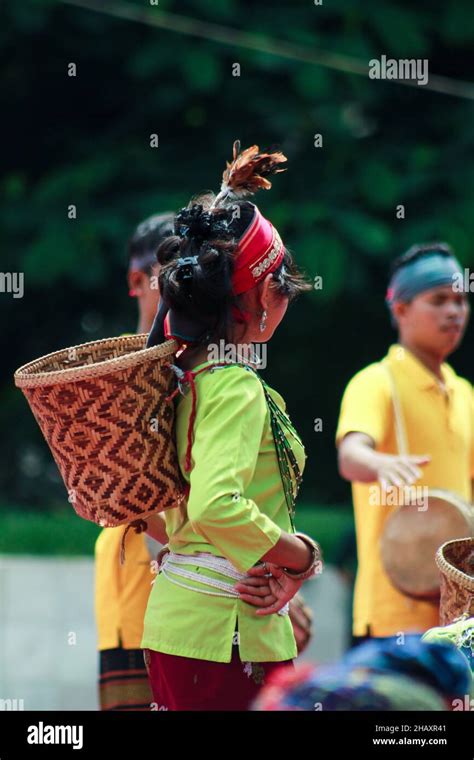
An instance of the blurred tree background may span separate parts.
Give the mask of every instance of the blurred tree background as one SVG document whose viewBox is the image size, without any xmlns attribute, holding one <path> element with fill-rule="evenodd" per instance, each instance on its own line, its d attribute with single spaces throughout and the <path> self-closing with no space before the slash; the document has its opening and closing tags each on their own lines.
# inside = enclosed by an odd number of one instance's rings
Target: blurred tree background
<svg viewBox="0 0 474 760">
<path fill-rule="evenodd" d="M 281 392 L 306 445 L 308 457 L 301 497 L 304 504 L 349 505 L 350 491 L 337 475 L 334 435 L 342 391 L 354 372 L 382 356 L 394 338 L 383 302 L 389 261 L 413 243 L 440 238 L 451 243 L 464 266 L 474 266 L 474 161 L 474 100 L 341 71 L 265 51 L 266 43 L 311 54 L 321 51 L 355 57 L 367 70 L 370 58 L 428 58 L 430 72 L 466 82 L 473 79 L 474 14 L 469 0 L 415 4 L 409 0 L 367 0 L 361 5 L 348 0 L 274 2 L 269 0 L 159 0 L 158 6 L 148 0 L 104 1 L 97 4 L 114 15 L 128 8 L 158 17 L 167 12 L 260 36 L 262 51 L 185 34 L 55 0 L 5 0 L 0 35 L 3 76 L 3 171 L 1 180 L 2 272 L 24 272 L 24 298 L 1 292 L 2 340 L 0 491 L 3 505 L 43 509 L 66 504 L 65 492 L 52 459 L 21 392 L 13 387 L 12 374 L 19 365 L 59 348 L 136 329 L 135 303 L 127 296 L 125 244 L 138 221 L 154 212 L 180 208 L 196 191 L 219 188 L 221 173 L 235 137 L 245 146 L 279 147 L 288 155 L 288 171 L 276 177 L 272 191 L 257 198 L 263 212 L 271 218 L 311 280 L 321 275 L 324 286 L 298 300 L 268 347 L 267 381 Z M 456 369 L 472 380 L 474 368 L 469 333 L 452 362 Z M 77 219 L 68 219 L 68 205 L 77 207 Z M 397 205 L 405 206 L 405 219 L 396 218 Z M 76 63 L 77 76 L 67 76 L 69 63 Z M 150 135 L 158 134 L 158 147 L 150 147 Z M 316 418 L 322 419 L 322 431 L 314 431 Z M 315 146 L 315 134 L 322 134 L 322 147 Z"/>
</svg>

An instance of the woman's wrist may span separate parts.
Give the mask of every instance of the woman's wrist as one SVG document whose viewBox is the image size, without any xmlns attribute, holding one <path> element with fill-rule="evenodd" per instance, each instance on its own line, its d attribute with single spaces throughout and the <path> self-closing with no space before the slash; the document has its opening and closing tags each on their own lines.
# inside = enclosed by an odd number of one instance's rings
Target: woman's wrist
<svg viewBox="0 0 474 760">
<path fill-rule="evenodd" d="M 312 552 L 308 544 L 295 534 L 293 537 L 295 540 L 295 550 L 291 559 L 287 564 L 286 568 L 296 573 L 304 572 L 310 566 L 312 559 Z"/>
<path fill-rule="evenodd" d="M 303 534 L 299 534 L 288 533 L 282 530 L 278 541 L 273 548 L 260 558 L 260 562 L 269 562 L 281 568 L 287 568 L 296 574 L 307 569 L 311 562 L 314 542 Z"/>
<path fill-rule="evenodd" d="M 306 550 L 305 554 L 305 558 L 299 566 L 293 565 L 282 568 L 284 572 L 287 576 L 296 580 L 305 580 L 322 571 L 321 551 L 319 545 L 308 536 L 304 534 L 295 534 L 295 538 L 299 540 L 300 544 L 303 544 Z"/>
</svg>

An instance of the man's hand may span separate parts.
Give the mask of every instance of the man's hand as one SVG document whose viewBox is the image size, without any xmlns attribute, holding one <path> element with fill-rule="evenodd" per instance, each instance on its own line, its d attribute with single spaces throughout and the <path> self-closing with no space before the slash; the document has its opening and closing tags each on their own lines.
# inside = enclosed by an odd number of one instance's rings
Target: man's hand
<svg viewBox="0 0 474 760">
<path fill-rule="evenodd" d="M 304 600 L 301 594 L 297 593 L 289 604 L 289 615 L 292 625 L 299 655 L 305 650 L 312 636 L 312 627 L 313 615 L 311 610 Z"/>
<path fill-rule="evenodd" d="M 340 442 L 338 450 L 339 470 L 342 477 L 353 482 L 371 483 L 379 481 L 384 488 L 395 486 L 395 487 L 412 486 L 422 475 L 422 467 L 429 463 L 431 458 L 427 455 L 410 455 L 404 456 L 381 453 L 375 450 L 375 441 L 365 433 L 351 432 Z"/>
<path fill-rule="evenodd" d="M 146 518 L 147 527 L 146 532 L 153 539 L 163 545 L 168 544 L 168 536 L 166 530 L 166 524 L 164 516 L 160 513 L 155 513 Z"/>
<path fill-rule="evenodd" d="M 422 467 L 429 463 L 431 457 L 420 455 L 421 456 L 412 455 L 402 456 L 377 453 L 376 467 L 377 479 L 385 490 L 389 487 L 396 487 L 411 486 L 422 477 Z"/>
</svg>

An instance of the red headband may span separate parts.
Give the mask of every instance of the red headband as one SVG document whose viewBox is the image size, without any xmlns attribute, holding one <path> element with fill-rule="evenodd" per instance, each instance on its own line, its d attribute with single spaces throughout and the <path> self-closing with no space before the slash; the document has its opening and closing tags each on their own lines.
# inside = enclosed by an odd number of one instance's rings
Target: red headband
<svg viewBox="0 0 474 760">
<path fill-rule="evenodd" d="M 283 260 L 285 249 L 278 232 L 268 220 L 266 220 L 255 205 L 255 212 L 252 222 L 238 243 L 233 277 L 232 281 L 234 294 L 238 295 L 251 289 L 264 278 L 267 273 L 275 271 Z"/>
<path fill-rule="evenodd" d="M 261 213 L 258 208 L 254 205 L 254 215 L 251 223 L 238 243 L 235 258 L 235 266 L 232 281 L 232 288 L 235 295 L 239 295 L 250 290 L 264 278 L 268 273 L 276 270 L 283 260 L 285 248 L 278 232 L 269 221 Z M 240 322 L 249 322 L 249 314 L 234 306 L 232 312 L 235 319 Z M 167 339 L 173 337 L 182 343 L 182 338 L 171 333 L 169 313 L 164 320 L 164 331 Z"/>
</svg>

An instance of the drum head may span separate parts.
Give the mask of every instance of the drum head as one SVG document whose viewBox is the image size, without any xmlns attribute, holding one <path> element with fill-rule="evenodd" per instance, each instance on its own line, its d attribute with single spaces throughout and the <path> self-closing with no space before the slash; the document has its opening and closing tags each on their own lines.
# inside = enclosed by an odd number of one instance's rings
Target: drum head
<svg viewBox="0 0 474 760">
<path fill-rule="evenodd" d="M 468 537 L 473 534 L 473 508 L 449 492 L 432 491 L 427 500 L 427 508 L 423 510 L 417 505 L 400 506 L 388 519 L 385 526 L 380 545 L 382 561 L 388 576 L 396 588 L 404 594 L 414 598 L 434 601 L 439 597 L 440 583 L 440 575 L 435 560 L 436 553 L 441 544 L 452 539 Z"/>
</svg>

